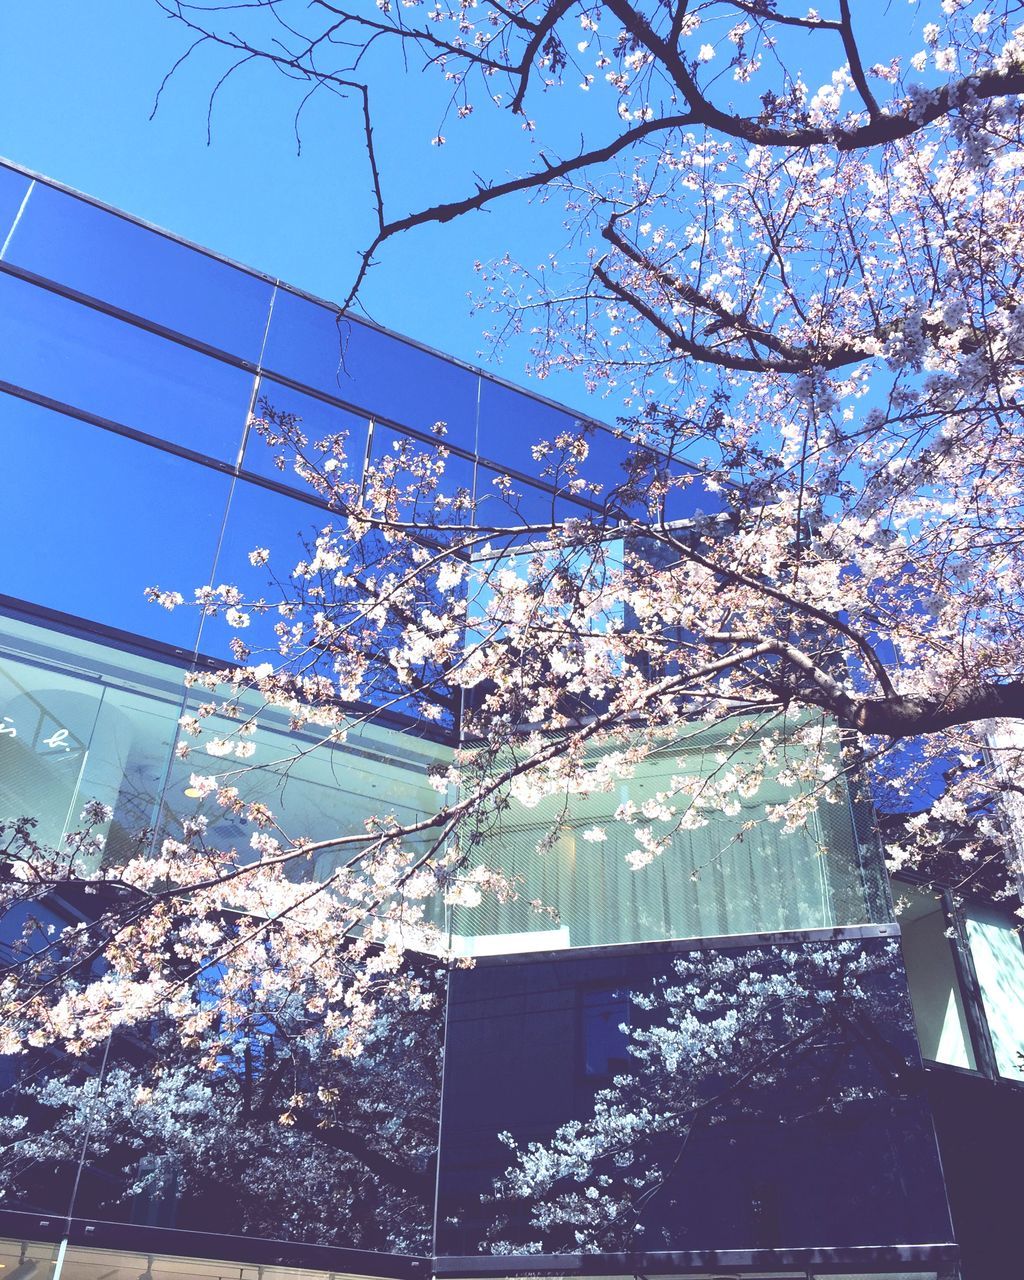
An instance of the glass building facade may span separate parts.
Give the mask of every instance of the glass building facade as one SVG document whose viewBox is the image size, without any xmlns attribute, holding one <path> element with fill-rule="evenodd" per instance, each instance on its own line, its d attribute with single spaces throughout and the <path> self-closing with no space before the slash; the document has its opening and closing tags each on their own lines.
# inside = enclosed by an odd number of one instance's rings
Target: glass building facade
<svg viewBox="0 0 1024 1280">
<path fill-rule="evenodd" d="M 252 1101 L 274 1064 L 231 1064 L 174 1097 L 175 1131 L 160 1130 L 131 1089 L 132 1071 L 159 1052 L 159 1042 L 117 1041 L 97 1061 L 34 1061 L 37 1078 L 70 1082 L 93 1108 L 49 1146 L 31 1136 L 74 1109 L 66 1090 L 36 1091 L 23 1129 L 23 1063 L 0 1064 L 9 1097 L 0 1116 L 0 1257 L 9 1275 L 24 1261 L 69 1277 L 208 1276 L 627 1274 L 952 1278 L 958 1263 L 920 1056 L 971 1073 L 1018 1074 L 1020 938 L 984 910 L 967 914 L 965 938 L 990 1029 L 982 1051 L 959 963 L 923 894 L 904 916 L 902 958 L 877 836 L 861 801 L 828 805 L 793 835 L 757 818 L 759 805 L 680 836 L 669 855 L 634 873 L 613 839 L 598 847 L 581 836 L 626 800 L 641 806 L 678 764 L 676 743 L 609 794 L 579 799 L 553 848 L 536 853 L 546 812 L 511 805 L 478 854 L 521 880 L 520 900 L 453 908 L 444 922 L 453 950 L 476 961 L 449 971 L 432 955 L 414 959 L 437 996 L 430 1008 L 393 1008 L 391 1028 L 350 1064 L 304 1059 L 302 1087 L 328 1099 L 309 1128 L 282 1126 L 277 1094 Z M 162 610 L 144 599 L 147 586 L 183 591 L 227 581 L 259 596 L 269 575 L 247 552 L 313 540 L 329 511 L 251 427 L 262 404 L 299 417 L 310 436 L 347 431 L 350 466 L 370 468 L 399 441 L 428 448 L 446 423 L 450 483 L 466 490 L 495 527 L 595 511 L 539 478 L 530 445 L 580 424 L 579 415 L 408 341 L 15 168 L 0 165 L 0 432 L 6 476 L 0 508 L 0 819 L 36 816 L 40 838 L 57 843 L 89 799 L 110 806 L 103 859 L 155 848 L 196 807 L 176 744 L 195 697 L 183 677 L 230 661 L 229 628 L 195 609 Z M 240 789 L 273 808 L 287 829 L 313 838 L 357 831 L 381 809 L 415 821 L 437 806 L 428 770 L 446 764 L 460 739 L 457 701 L 433 720 L 399 709 L 356 708 L 345 744 L 304 753 L 286 715 L 263 714 Z M 663 1048 L 715 1018 L 736 1021 L 736 1053 L 757 1078 L 741 1091 L 727 1064 L 674 1057 Z M 546 1194 L 523 1196 L 521 1174 L 531 1160 L 559 1160 L 567 1131 L 592 1136 L 593 1164 Z M 621 482 L 628 444 L 594 422 L 590 457 L 609 490 Z M 818 993 L 798 1008 L 746 1019 L 766 984 Z M 722 499 L 693 485 L 675 494 L 672 520 L 718 510 Z M 210 839 L 229 845 L 247 838 L 228 812 L 210 809 Z M 690 738 L 688 770 L 710 768 L 717 742 Z M 56 900 L 54 921 L 82 918 L 83 904 Z M 534 897 L 558 908 L 557 922 L 522 907 Z M 325 853 L 306 873 L 324 879 L 335 866 Z M 95 1098 L 108 1099 L 110 1123 L 95 1124 Z M 835 1014 L 852 973 L 859 997 Z M 583 1230 L 567 1226 L 575 1194 Z M 616 1148 L 609 1124 L 634 1135 Z M 201 1163 L 206 1182 L 183 1176 Z"/>
</svg>

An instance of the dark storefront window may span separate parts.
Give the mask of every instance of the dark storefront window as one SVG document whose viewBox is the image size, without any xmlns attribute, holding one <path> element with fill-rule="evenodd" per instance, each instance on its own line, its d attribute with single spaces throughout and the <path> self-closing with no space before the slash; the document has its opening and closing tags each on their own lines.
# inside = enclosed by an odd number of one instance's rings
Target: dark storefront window
<svg viewBox="0 0 1024 1280">
<path fill-rule="evenodd" d="M 893 940 L 879 938 L 698 952 L 616 953 L 511 961 L 480 961 L 474 970 L 453 973 L 448 1018 L 438 1233 L 440 1254 L 555 1253 L 792 1248 L 829 1242 L 864 1245 L 949 1239 L 941 1182 L 920 1076 L 905 982 Z M 600 1010 L 622 1012 L 629 992 L 628 1060 L 609 1083 L 605 1068 L 616 1061 L 610 1023 L 600 1023 Z"/>
</svg>

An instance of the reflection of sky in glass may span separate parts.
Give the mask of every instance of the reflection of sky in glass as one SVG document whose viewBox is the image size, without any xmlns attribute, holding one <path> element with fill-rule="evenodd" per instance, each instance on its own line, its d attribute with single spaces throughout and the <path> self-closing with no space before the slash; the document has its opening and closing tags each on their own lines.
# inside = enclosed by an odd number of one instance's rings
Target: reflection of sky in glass
<svg viewBox="0 0 1024 1280">
<path fill-rule="evenodd" d="M 6 261 L 253 362 L 258 360 L 267 324 L 272 287 L 269 283 L 139 225 L 37 182 L 5 255 Z"/>
<path fill-rule="evenodd" d="M 234 481 L 224 534 L 219 547 L 213 577 L 215 584 L 226 583 L 239 587 L 247 601 L 266 600 L 271 607 L 265 614 L 249 610 L 250 625 L 239 631 L 230 630 L 222 617 L 204 620 L 200 649 L 213 656 L 229 656 L 228 643 L 232 635 L 239 635 L 251 649 L 270 649 L 272 657 L 278 651 L 274 627 L 281 619 L 276 607 L 282 600 L 295 598 L 295 580 L 290 576 L 296 564 L 307 557 L 306 546 L 311 546 L 318 532 L 333 522 L 332 514 L 322 508 L 241 479 Z M 266 565 L 253 566 L 248 554 L 258 547 L 270 550 L 272 556 Z"/>
<path fill-rule="evenodd" d="M 156 437 L 162 438 L 233 463 L 240 448 L 252 386 L 251 375 L 12 277 L 0 275 L 0 379 Z"/>
<path fill-rule="evenodd" d="M 475 448 L 479 375 L 355 320 L 339 322 L 335 310 L 281 290 L 275 302 L 263 363 L 268 370 L 297 379 L 401 425 L 426 432 L 439 420 L 447 423 L 449 441 L 463 448 Z"/>
<path fill-rule="evenodd" d="M 0 564 L 0 593 L 189 649 L 193 648 L 199 619 L 192 608 L 167 612 L 143 599 L 148 585 L 177 590 L 190 599 L 195 586 L 208 582 L 231 478 L 112 433 L 106 432 L 9 396 L 0 396 L 0 443 L 5 465 L 19 483 L 5 486 L 0 509 L 0 544 L 6 549 Z"/>
<path fill-rule="evenodd" d="M 270 410 L 282 415 L 294 415 L 298 420 L 297 429 L 308 439 L 310 446 L 328 435 L 348 433 L 346 478 L 360 474 L 365 456 L 369 421 L 366 416 L 352 414 L 333 404 L 264 377 L 260 381 L 255 410 L 256 417 L 261 417 Z M 247 437 L 243 465 L 246 470 L 307 490 L 307 483 L 294 474 L 294 450 L 287 446 L 271 446 L 256 430 L 250 429 Z M 284 457 L 284 470 L 275 465 L 278 456 Z M 318 460 L 317 451 L 311 447 L 308 457 Z"/>
<path fill-rule="evenodd" d="M 9 237 L 15 220 L 29 186 L 29 179 L 0 165 L 0 249 L 2 249 Z"/>
</svg>

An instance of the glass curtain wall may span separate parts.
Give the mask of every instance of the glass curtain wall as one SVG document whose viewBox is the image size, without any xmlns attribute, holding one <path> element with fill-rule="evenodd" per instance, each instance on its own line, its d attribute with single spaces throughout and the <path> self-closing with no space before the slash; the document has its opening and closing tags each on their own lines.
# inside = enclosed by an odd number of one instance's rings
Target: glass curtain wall
<svg viewBox="0 0 1024 1280">
<path fill-rule="evenodd" d="M 262 403 L 301 415 L 311 435 L 348 431 L 350 465 L 361 475 L 398 441 L 430 442 L 445 423 L 451 485 L 472 492 L 497 527 L 593 510 L 535 476 L 529 444 L 579 425 L 576 416 L 370 326 L 339 319 L 335 309 L 0 165 L 0 437 L 10 475 L 1 508 L 0 816 L 38 815 L 44 838 L 58 840 L 92 797 L 112 807 L 104 858 L 117 860 L 179 828 L 191 775 L 176 757 L 185 670 L 228 655 L 228 628 L 192 609 L 162 610 L 143 599 L 148 585 L 182 593 L 228 581 L 260 595 L 301 556 L 300 543 L 330 518 L 250 426 Z M 435 960 L 420 961 L 438 996 L 430 1009 L 391 1008 L 364 1057 L 342 1064 L 299 1053 L 268 1029 L 257 1055 L 232 1054 L 201 1078 L 186 1057 L 165 1057 L 159 1027 L 69 1062 L 42 1048 L 32 1061 L 4 1062 L 2 1206 L 31 1212 L 392 1253 L 477 1252 L 499 1238 L 464 1206 L 510 1167 L 498 1134 L 550 1142 L 553 1125 L 590 1117 L 597 1090 L 633 1059 L 622 1028 L 677 1002 L 673 962 L 656 953 L 621 966 L 572 955 L 459 972 L 450 1065 L 440 1239 L 433 1238 L 444 976 Z M 489 936 L 483 950 L 554 946 L 550 917 L 523 916 L 522 901 L 551 899 L 564 946 L 853 924 L 878 917 L 845 801 L 823 807 L 807 832 L 786 836 L 751 809 L 680 833 L 668 856 L 633 874 L 608 816 L 621 794 L 583 798 L 551 851 L 536 853 L 539 812 L 511 810 L 487 854 L 524 878 L 520 903 L 452 921 L 455 936 Z M 705 1158 L 722 1174 L 704 1187 L 691 1165 L 651 1218 L 651 1242 L 754 1242 L 759 1248 L 806 1238 L 800 1188 L 816 1212 L 815 1244 L 863 1235 L 899 1241 L 949 1238 L 921 1197 L 939 1205 L 920 1116 L 890 1088 L 888 1047 L 875 1060 L 859 1040 L 852 1066 L 829 1058 L 855 1105 L 840 1118 L 787 1130 L 753 1112 Z M 237 782 L 303 834 L 356 830 L 375 809 L 415 818 L 437 805 L 426 774 L 450 743 L 409 718 L 359 729 L 345 745 L 292 760 L 296 739 L 270 715 L 254 737 L 254 768 Z M 592 475 L 611 493 L 624 477 L 625 442 L 594 426 Z M 663 758 L 626 784 L 626 796 L 641 807 L 677 765 Z M 670 518 L 718 509 L 718 500 L 694 487 L 680 491 Z M 310 1125 L 280 1123 L 296 1088 L 319 1100 Z M 766 948 L 732 970 L 739 980 L 777 964 Z M 48 926 L 85 919 L 76 904 L 54 901 Z M 270 570 L 250 566 L 248 551 L 274 541 Z M 68 1255 L 69 1274 L 95 1275 L 94 1259 Z M 215 838 L 238 843 L 227 817 L 212 814 Z M 895 1015 L 892 1052 L 906 1061 L 905 1026 Z M 879 1008 L 899 1004 L 880 978 L 872 996 Z M 521 1218 L 510 1241 L 530 1247 L 532 1225 Z M 582 839 L 598 823 L 609 827 L 605 846 Z M 365 1258 L 341 1271 L 377 1274 Z M 327 857 L 310 874 L 330 874 Z"/>
</svg>

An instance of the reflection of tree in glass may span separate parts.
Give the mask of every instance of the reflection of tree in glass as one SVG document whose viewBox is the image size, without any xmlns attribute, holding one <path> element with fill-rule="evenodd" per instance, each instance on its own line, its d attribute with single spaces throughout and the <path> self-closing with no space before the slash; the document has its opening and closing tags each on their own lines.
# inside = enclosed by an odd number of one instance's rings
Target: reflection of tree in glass
<svg viewBox="0 0 1024 1280">
<path fill-rule="evenodd" d="M 78 1064 L 23 1060 L 20 1081 L 9 1093 L 7 1116 L 0 1120 L 0 1193 L 5 1203 L 53 1209 L 51 1190 L 67 1169 L 69 1186 L 87 1135 L 89 1152 L 78 1205 L 116 1219 L 125 1215 L 189 1229 L 285 1238 L 298 1234 L 306 1241 L 388 1251 L 421 1252 L 429 1248 L 437 1130 L 440 1038 L 438 975 L 431 970 L 420 975 L 433 1007 L 420 996 L 384 999 L 357 1058 L 342 1058 L 332 1053 L 300 992 L 274 993 L 271 970 L 263 991 L 251 990 L 250 1033 L 219 1044 L 219 1020 L 212 1012 L 206 1042 L 185 1047 L 173 1032 L 155 1030 L 149 1042 L 123 1036 L 114 1039 L 101 1080 L 98 1052 Z"/>
<path fill-rule="evenodd" d="M 879 1110 L 906 1093 L 908 1061 L 891 1037 L 909 1032 L 909 1010 L 893 1000 L 891 976 L 899 962 L 895 943 L 870 950 L 853 941 L 738 953 L 708 951 L 683 955 L 674 962 L 672 973 L 643 992 L 630 992 L 633 1027 L 627 1028 L 629 1068 L 595 1096 L 591 1116 L 562 1125 L 548 1141 L 521 1143 L 509 1133 L 501 1135 L 516 1159 L 495 1183 L 494 1214 L 485 1246 L 495 1253 L 617 1252 L 673 1246 L 670 1222 L 677 1218 L 688 1163 L 708 1158 L 695 1150 L 708 1130 L 721 1129 L 716 1141 L 729 1146 L 743 1145 L 743 1125 L 764 1126 L 799 1126 L 848 1109 L 871 1107 L 875 1125 Z"/>
</svg>

